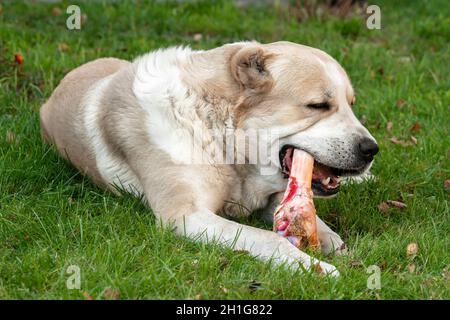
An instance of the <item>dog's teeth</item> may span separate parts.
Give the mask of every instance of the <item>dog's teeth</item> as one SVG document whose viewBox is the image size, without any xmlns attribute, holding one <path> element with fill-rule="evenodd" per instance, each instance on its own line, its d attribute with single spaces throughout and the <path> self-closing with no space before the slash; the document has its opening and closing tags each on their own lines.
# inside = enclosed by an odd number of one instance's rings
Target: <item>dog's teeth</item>
<svg viewBox="0 0 450 320">
<path fill-rule="evenodd" d="M 331 179 L 331 177 L 328 177 L 326 178 L 321 181 L 323 185 L 328 185 Z"/>
</svg>

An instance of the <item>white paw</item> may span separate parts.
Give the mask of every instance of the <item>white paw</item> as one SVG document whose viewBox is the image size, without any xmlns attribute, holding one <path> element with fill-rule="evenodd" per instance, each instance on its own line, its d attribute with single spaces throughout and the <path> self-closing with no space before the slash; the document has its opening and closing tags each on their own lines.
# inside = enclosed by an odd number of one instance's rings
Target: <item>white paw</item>
<svg viewBox="0 0 450 320">
<path fill-rule="evenodd" d="M 322 233 L 319 233 L 319 237 L 321 245 L 322 252 L 327 255 L 333 253 L 339 255 L 345 254 L 348 252 L 347 248 L 345 244 L 339 235 L 334 232 L 326 232 Z"/>
</svg>

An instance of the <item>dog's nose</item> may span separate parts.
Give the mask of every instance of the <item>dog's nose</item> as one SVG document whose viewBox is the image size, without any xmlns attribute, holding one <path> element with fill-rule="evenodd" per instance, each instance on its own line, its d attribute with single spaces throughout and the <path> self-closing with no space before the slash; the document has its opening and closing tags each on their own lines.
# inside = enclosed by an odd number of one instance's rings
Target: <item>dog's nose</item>
<svg viewBox="0 0 450 320">
<path fill-rule="evenodd" d="M 359 150 L 362 156 L 370 159 L 378 153 L 379 149 L 378 145 L 377 144 L 373 139 L 367 138 L 363 138 L 359 143 Z"/>
</svg>

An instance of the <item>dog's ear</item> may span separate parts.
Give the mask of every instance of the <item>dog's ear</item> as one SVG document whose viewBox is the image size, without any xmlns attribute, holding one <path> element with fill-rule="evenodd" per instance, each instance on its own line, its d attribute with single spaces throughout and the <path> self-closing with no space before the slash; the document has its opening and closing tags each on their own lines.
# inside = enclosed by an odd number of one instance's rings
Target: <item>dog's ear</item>
<svg viewBox="0 0 450 320">
<path fill-rule="evenodd" d="M 231 59 L 231 71 L 233 76 L 242 88 L 250 90 L 256 93 L 261 93 L 268 92 L 272 87 L 273 83 L 273 79 L 266 67 L 268 60 L 274 56 L 273 54 L 266 52 L 262 47 L 254 45 L 256 46 L 245 46 L 233 55 Z"/>
</svg>

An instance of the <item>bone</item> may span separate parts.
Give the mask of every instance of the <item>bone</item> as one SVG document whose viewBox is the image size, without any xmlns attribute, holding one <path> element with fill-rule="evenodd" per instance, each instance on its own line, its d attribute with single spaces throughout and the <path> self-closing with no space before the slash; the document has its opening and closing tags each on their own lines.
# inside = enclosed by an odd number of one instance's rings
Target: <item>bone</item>
<svg viewBox="0 0 450 320">
<path fill-rule="evenodd" d="M 287 187 L 281 202 L 274 214 L 274 231 L 285 237 L 298 248 L 303 248 L 307 247 L 318 248 L 321 246 L 318 238 L 316 220 L 316 212 L 313 200 L 313 193 L 311 189 L 312 174 L 314 165 L 314 158 L 306 152 L 295 148 L 293 156 L 291 169 Z"/>
</svg>

